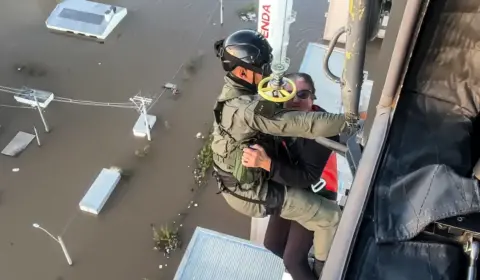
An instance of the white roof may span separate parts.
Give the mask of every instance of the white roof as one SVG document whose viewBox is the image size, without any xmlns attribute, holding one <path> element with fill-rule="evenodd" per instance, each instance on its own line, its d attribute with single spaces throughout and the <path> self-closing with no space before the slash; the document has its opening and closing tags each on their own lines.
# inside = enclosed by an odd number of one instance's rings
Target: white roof
<svg viewBox="0 0 480 280">
<path fill-rule="evenodd" d="M 82 199 L 79 204 L 81 210 L 87 212 L 98 215 L 112 193 L 117 185 L 121 178 L 121 174 L 116 170 L 103 168 L 85 195 Z"/>
<path fill-rule="evenodd" d="M 120 22 L 127 14 L 126 8 L 88 1 L 82 0 L 66 0 L 57 5 L 46 21 L 47 27 L 58 31 L 71 32 L 77 34 L 96 37 L 104 40 L 108 35 Z"/>
</svg>

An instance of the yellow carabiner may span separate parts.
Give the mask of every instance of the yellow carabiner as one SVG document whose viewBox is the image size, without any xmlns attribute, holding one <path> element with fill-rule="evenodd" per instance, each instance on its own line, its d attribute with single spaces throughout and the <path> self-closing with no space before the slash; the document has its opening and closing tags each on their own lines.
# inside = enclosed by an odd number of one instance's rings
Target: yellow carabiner
<svg viewBox="0 0 480 280">
<path fill-rule="evenodd" d="M 282 79 L 292 86 L 292 91 L 290 92 L 282 88 L 282 89 L 276 91 L 281 95 L 278 97 L 272 96 L 273 91 L 275 91 L 273 88 L 269 87 L 265 87 L 266 84 L 271 80 L 272 80 L 272 77 L 267 77 L 260 81 L 258 85 L 258 94 L 266 100 L 273 102 L 280 103 L 285 102 L 295 97 L 296 93 L 296 88 L 295 84 L 292 80 L 287 78 Z"/>
</svg>

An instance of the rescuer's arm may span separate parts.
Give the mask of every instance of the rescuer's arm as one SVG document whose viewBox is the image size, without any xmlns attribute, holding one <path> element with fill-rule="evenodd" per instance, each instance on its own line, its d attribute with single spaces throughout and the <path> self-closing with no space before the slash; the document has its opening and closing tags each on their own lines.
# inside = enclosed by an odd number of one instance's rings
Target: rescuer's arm
<svg viewBox="0 0 480 280">
<path fill-rule="evenodd" d="M 244 109 L 244 119 L 247 125 L 253 129 L 263 133 L 277 136 L 298 137 L 313 139 L 317 137 L 331 137 L 340 134 L 346 127 L 345 118 L 343 114 L 336 114 L 320 112 L 286 111 L 280 111 L 273 113 L 269 113 L 269 109 L 262 111 L 261 105 L 257 100 Z M 266 102 L 264 106 L 269 106 Z"/>
</svg>

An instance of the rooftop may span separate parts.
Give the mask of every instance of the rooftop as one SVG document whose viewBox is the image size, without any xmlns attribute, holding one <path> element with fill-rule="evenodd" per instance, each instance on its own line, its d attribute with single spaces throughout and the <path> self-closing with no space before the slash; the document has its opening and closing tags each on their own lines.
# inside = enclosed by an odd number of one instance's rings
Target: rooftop
<svg viewBox="0 0 480 280">
<path fill-rule="evenodd" d="M 285 269 L 282 260 L 264 248 L 253 244 L 249 241 L 203 228 L 197 227 L 176 273 L 174 280 L 189 280 L 193 279 L 200 280 L 204 279 L 207 280 L 241 280 L 245 279 L 254 280 L 277 280 L 282 279 Z"/>
<path fill-rule="evenodd" d="M 48 18 L 46 22 L 47 27 L 59 31 L 70 32 L 81 35 L 93 36 L 102 39 L 106 38 L 127 14 L 126 8 L 88 1 L 80 0 L 68 0 L 58 4 Z"/>
</svg>

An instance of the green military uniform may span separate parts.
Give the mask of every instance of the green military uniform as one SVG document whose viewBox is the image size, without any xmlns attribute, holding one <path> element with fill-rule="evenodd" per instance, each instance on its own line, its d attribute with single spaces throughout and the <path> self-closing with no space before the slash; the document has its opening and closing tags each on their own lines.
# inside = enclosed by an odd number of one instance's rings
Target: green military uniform
<svg viewBox="0 0 480 280">
<path fill-rule="evenodd" d="M 289 111 L 285 110 L 272 113 L 267 110 L 263 110 L 263 106 L 270 106 L 257 95 L 252 94 L 229 78 L 225 76 L 226 84 L 217 100 L 212 147 L 216 169 L 235 177 L 239 187 L 223 186 L 223 195 L 230 206 L 239 212 L 251 217 L 267 217 L 267 206 L 262 202 L 266 200 L 269 182 L 261 170 L 241 166 L 241 159 L 244 147 L 253 144 L 250 140 L 261 134 L 267 134 L 276 136 L 299 137 L 312 139 L 320 136 L 329 137 L 339 134 L 345 126 L 345 120 L 343 115 L 317 112 Z M 333 202 L 303 189 L 289 188 L 282 186 L 285 190 L 284 202 L 280 202 L 280 216 L 286 219 L 297 221 L 306 228 L 314 232 L 314 241 L 315 257 L 319 260 L 325 260 L 338 224 L 341 214 L 339 207 Z"/>
</svg>

